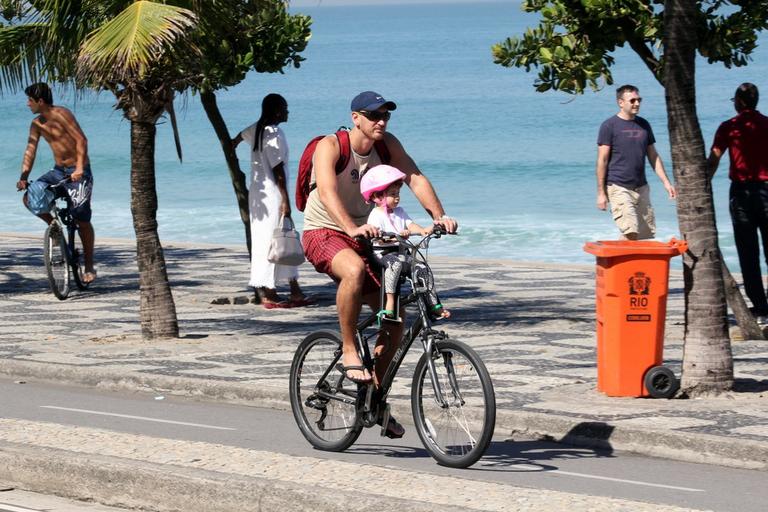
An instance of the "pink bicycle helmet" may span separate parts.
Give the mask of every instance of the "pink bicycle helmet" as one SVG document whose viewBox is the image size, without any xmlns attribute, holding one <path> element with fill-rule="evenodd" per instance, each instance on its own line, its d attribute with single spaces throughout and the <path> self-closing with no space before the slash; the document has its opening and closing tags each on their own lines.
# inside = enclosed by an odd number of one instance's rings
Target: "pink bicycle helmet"
<svg viewBox="0 0 768 512">
<path fill-rule="evenodd" d="M 405 174 L 396 168 L 389 165 L 382 164 L 371 168 L 362 178 L 360 184 L 361 193 L 366 201 L 370 201 L 371 195 L 375 192 L 385 190 L 389 185 L 405 178 Z"/>
</svg>

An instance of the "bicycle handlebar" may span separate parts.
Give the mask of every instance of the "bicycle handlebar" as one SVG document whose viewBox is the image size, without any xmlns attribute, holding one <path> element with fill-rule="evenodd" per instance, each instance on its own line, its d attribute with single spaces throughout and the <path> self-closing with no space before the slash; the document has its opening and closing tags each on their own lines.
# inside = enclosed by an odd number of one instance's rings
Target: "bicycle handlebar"
<svg viewBox="0 0 768 512">
<path fill-rule="evenodd" d="M 392 232 L 382 231 L 379 236 L 375 236 L 370 238 L 371 241 L 379 240 L 386 241 L 391 241 L 395 240 L 400 241 L 406 241 L 409 239 L 402 236 L 398 233 Z M 439 238 L 445 235 L 456 235 L 456 233 L 449 233 L 442 229 L 440 226 L 436 225 L 432 230 L 432 231 L 422 237 L 422 240 L 429 238 Z"/>
<path fill-rule="evenodd" d="M 71 181 L 71 177 L 68 176 L 58 182 L 54 184 L 49 184 L 46 188 L 50 189 L 54 189 L 59 187 Z M 35 182 L 35 180 L 27 180 L 28 186 Z"/>
</svg>

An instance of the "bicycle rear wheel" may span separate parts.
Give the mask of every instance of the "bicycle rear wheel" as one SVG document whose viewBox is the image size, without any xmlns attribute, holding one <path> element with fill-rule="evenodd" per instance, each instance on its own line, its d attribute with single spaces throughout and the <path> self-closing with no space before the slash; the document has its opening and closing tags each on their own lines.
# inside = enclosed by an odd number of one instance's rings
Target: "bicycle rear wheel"
<svg viewBox="0 0 768 512">
<path fill-rule="evenodd" d="M 475 351 L 465 344 L 454 340 L 444 340 L 436 343 L 437 348 L 432 355 L 425 353 L 416 366 L 412 386 L 412 410 L 417 432 L 428 452 L 441 465 L 458 468 L 465 468 L 475 463 L 483 454 L 490 443 L 495 425 L 496 408 L 494 390 L 488 371 Z M 445 402 L 443 407 L 438 402 L 427 363 L 429 356 L 433 357 L 439 386 Z"/>
<path fill-rule="evenodd" d="M 60 225 L 55 222 L 48 226 L 45 232 L 44 239 L 44 261 L 51 290 L 56 297 L 61 300 L 66 299 L 70 291 L 69 278 L 69 263 L 66 244 Z"/>
<path fill-rule="evenodd" d="M 70 234 L 70 242 L 73 248 L 72 253 L 71 251 L 72 257 L 70 263 L 72 269 L 72 273 L 75 283 L 79 290 L 85 290 L 89 288 L 90 283 L 84 282 L 83 275 L 85 272 L 85 268 L 84 249 L 78 233 L 73 230 Z"/>
<path fill-rule="evenodd" d="M 302 434 L 315 448 L 328 451 L 343 451 L 356 441 L 363 428 L 357 417 L 356 401 L 357 397 L 357 385 L 346 379 L 334 366 L 340 358 L 341 348 L 341 340 L 335 332 L 319 331 L 308 335 L 301 343 L 295 353 L 290 373 L 290 398 L 293 415 Z"/>
</svg>

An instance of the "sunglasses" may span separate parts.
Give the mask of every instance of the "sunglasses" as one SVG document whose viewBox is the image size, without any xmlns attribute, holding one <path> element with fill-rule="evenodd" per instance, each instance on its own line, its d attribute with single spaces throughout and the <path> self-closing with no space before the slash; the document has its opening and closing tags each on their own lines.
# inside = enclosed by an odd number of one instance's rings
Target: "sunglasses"
<svg viewBox="0 0 768 512">
<path fill-rule="evenodd" d="M 643 98 L 640 97 L 636 98 L 631 98 L 624 101 L 628 101 L 631 104 L 638 104 L 642 103 Z"/>
<path fill-rule="evenodd" d="M 387 121 L 391 118 L 391 111 L 359 111 L 359 113 L 372 122 Z"/>
</svg>

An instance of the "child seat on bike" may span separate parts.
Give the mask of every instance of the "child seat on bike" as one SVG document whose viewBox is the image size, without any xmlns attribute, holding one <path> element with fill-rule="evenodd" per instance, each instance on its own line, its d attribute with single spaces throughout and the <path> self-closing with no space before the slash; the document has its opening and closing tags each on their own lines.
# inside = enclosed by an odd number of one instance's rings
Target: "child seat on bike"
<svg viewBox="0 0 768 512">
<path fill-rule="evenodd" d="M 376 165 L 363 175 L 360 184 L 361 195 L 368 202 L 372 202 L 376 205 L 367 219 L 367 223 L 385 232 L 388 237 L 377 237 L 374 243 L 374 261 L 378 261 L 382 269 L 382 283 L 381 308 L 377 315 L 379 326 L 384 321 L 400 322 L 399 314 L 400 310 L 400 287 L 403 281 L 403 275 L 412 272 L 412 257 L 404 240 L 413 235 L 428 235 L 433 230 L 417 225 L 400 205 L 400 190 L 406 175 L 391 165 Z M 434 309 L 435 312 L 440 311 L 440 318 L 445 316 L 441 306 Z M 431 307 L 440 304 L 436 301 Z"/>
<path fill-rule="evenodd" d="M 393 235 L 391 239 L 394 243 L 388 242 L 385 237 L 371 244 L 371 260 L 374 264 L 374 270 L 378 269 L 380 276 L 380 298 L 381 310 L 377 313 L 379 325 L 383 322 L 401 322 L 400 313 L 400 303 L 401 287 L 410 271 L 410 257 Z M 387 293 L 394 293 L 394 301 L 388 301 Z"/>
<path fill-rule="evenodd" d="M 397 313 L 389 317 L 379 314 L 379 326 L 382 321 L 399 322 L 400 300 L 403 295 L 402 286 L 410 282 L 412 293 L 425 292 L 429 316 L 432 321 L 448 318 L 450 314 L 442 305 L 437 293 L 432 272 L 424 260 L 415 259 L 408 247 L 414 247 L 403 237 L 395 233 L 384 232 L 381 236 L 374 239 L 370 246 L 370 260 L 373 270 L 381 273 L 380 304 L 386 304 L 386 291 L 385 281 L 388 271 L 387 262 L 390 266 L 395 262 L 399 269 L 396 274 L 397 280 L 394 289 L 394 307 L 392 313 Z M 386 312 L 390 308 L 384 308 Z"/>
</svg>

